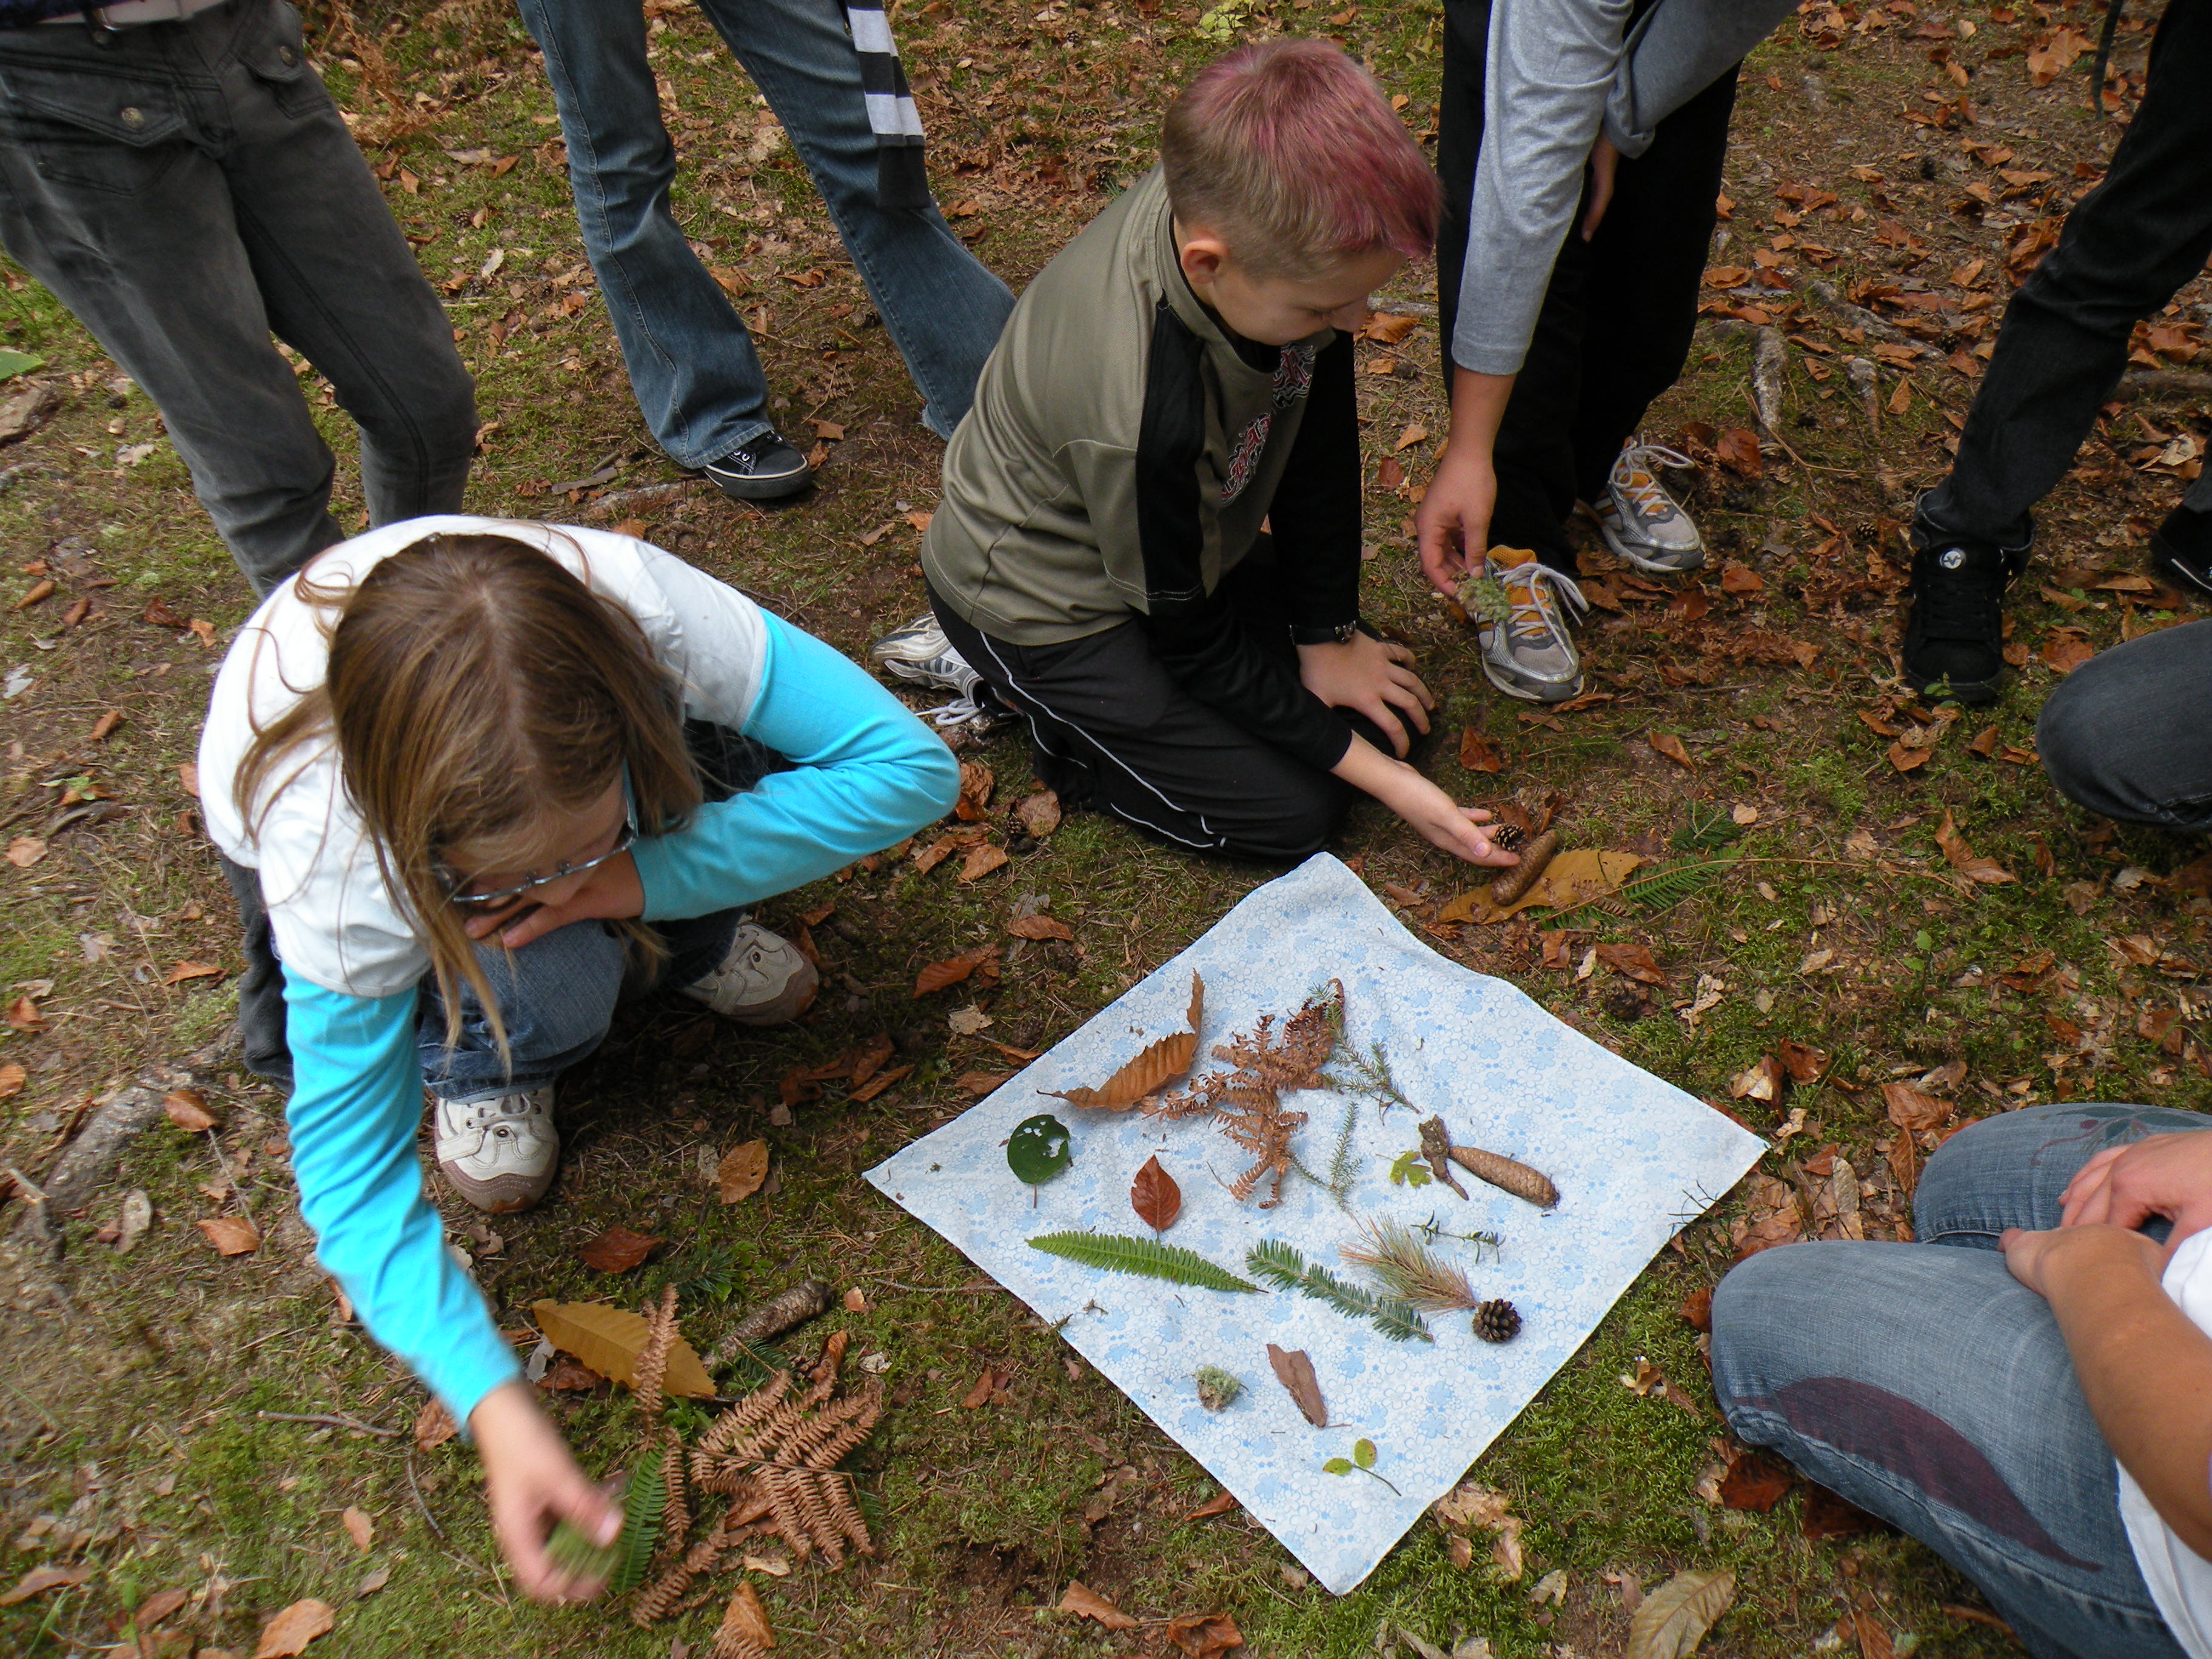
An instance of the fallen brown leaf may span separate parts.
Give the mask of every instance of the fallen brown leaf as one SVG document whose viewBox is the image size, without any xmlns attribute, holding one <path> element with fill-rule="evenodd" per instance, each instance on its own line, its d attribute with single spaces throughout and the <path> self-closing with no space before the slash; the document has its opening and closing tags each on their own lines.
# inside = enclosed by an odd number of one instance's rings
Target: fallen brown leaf
<svg viewBox="0 0 2212 1659">
<path fill-rule="evenodd" d="M 1225 1613 L 1184 1615 L 1170 1620 L 1164 1630 L 1170 1644 L 1191 1659 L 1214 1659 L 1245 1645 L 1241 1632 L 1231 1617 Z"/>
<path fill-rule="evenodd" d="M 2096 654 L 2095 648 L 2081 633 L 2067 629 L 2057 629 L 2045 638 L 2039 653 L 2045 664 L 2061 676 L 2069 674 Z"/>
<path fill-rule="evenodd" d="M 89 734 L 89 740 L 94 742 L 102 741 L 117 729 L 123 721 L 121 712 L 112 708 L 104 712 L 96 720 Z"/>
<path fill-rule="evenodd" d="M 1006 866 L 1010 860 L 1009 855 L 1003 847 L 994 843 L 984 843 L 969 850 L 956 880 L 962 884 L 971 883 Z"/>
<path fill-rule="evenodd" d="M 1183 1521 L 1210 1517 L 1231 1512 L 1240 1507 L 1239 1501 L 1231 1493 L 1224 1490 L 1182 1516 Z"/>
<path fill-rule="evenodd" d="M 1679 1310 L 1682 1317 L 1692 1328 L 1704 1333 L 1711 1331 L 1711 1311 L 1713 1291 L 1711 1287 L 1702 1287 L 1686 1295 Z"/>
<path fill-rule="evenodd" d="M 1771 1511 L 1796 1485 L 1797 1478 L 1793 1468 L 1762 1451 L 1750 1450 L 1737 1458 L 1718 1486 L 1723 1505 L 1730 1509 L 1760 1513 Z"/>
<path fill-rule="evenodd" d="M 776 1638 L 756 1588 L 750 1580 L 741 1580 L 729 1603 L 717 1632 L 714 1651 L 723 1651 L 725 1637 L 731 1638 L 732 1650 L 743 1651 L 736 1645 L 739 1640 L 757 1649 L 774 1649 Z"/>
<path fill-rule="evenodd" d="M 1937 1099 L 1907 1084 L 1894 1082 L 1883 1085 L 1881 1090 L 1888 1121 L 1907 1132 L 1916 1133 L 1942 1126 L 1955 1111 L 1954 1103 Z"/>
<path fill-rule="evenodd" d="M 1694 769 L 1695 764 L 1679 737 L 1670 733 L 1654 732 L 1647 735 L 1650 746 L 1657 753 L 1686 769 Z"/>
<path fill-rule="evenodd" d="M 1595 946 L 1597 960 L 1627 978 L 1650 985 L 1662 986 L 1667 983 L 1666 975 L 1648 947 L 1638 943 L 1611 943 Z"/>
<path fill-rule="evenodd" d="M 617 1224 L 582 1246 L 577 1254 L 585 1265 L 601 1273 L 616 1273 L 628 1272 L 641 1265 L 656 1248 L 666 1241 L 661 1237 L 646 1235 Z"/>
<path fill-rule="evenodd" d="M 10 841 L 5 854 L 8 863 L 17 868 L 29 868 L 46 856 L 49 846 L 45 840 L 33 836 L 18 836 Z"/>
<path fill-rule="evenodd" d="M 1484 735 L 1469 727 L 1462 732 L 1459 745 L 1458 757 L 1461 766 L 1469 771 L 1485 774 L 1497 774 L 1504 769 L 1504 758 L 1498 746 Z"/>
<path fill-rule="evenodd" d="M 1746 478 L 1756 479 L 1763 475 L 1763 461 L 1756 433 L 1748 429 L 1733 429 L 1721 434 L 1714 446 L 1715 455 L 1723 464 Z"/>
<path fill-rule="evenodd" d="M 418 1413 L 412 1427 L 412 1440 L 417 1450 L 428 1452 L 457 1437 L 458 1426 L 441 1402 L 433 1398 L 426 1401 Z"/>
<path fill-rule="evenodd" d="M 340 1520 L 342 1526 L 358 1550 L 365 1553 L 372 1547 L 374 1535 L 374 1522 L 372 1516 L 356 1506 L 349 1505 L 341 1512 Z"/>
<path fill-rule="evenodd" d="M 1034 839 L 1042 840 L 1050 836 L 1060 825 L 1062 815 L 1061 805 L 1056 792 L 1046 789 L 1024 798 L 1014 808 L 1015 816 L 1024 831 Z"/>
<path fill-rule="evenodd" d="M 218 1127 L 218 1121 L 207 1109 L 205 1099 L 198 1091 L 181 1088 L 165 1093 L 162 1103 L 165 1114 L 176 1127 L 189 1133 L 203 1133 Z"/>
<path fill-rule="evenodd" d="M 252 1223 L 241 1217 L 223 1217 L 200 1220 L 196 1224 L 213 1246 L 225 1257 L 256 1252 L 261 1242 L 260 1236 Z"/>
<path fill-rule="evenodd" d="M 1139 1218 L 1158 1232 L 1169 1228 L 1179 1216 L 1182 1199 L 1179 1186 L 1160 1164 L 1156 1153 L 1139 1169 L 1131 1188 L 1131 1203 Z"/>
<path fill-rule="evenodd" d="M 219 965 L 187 960 L 179 962 L 163 976 L 162 984 L 173 986 L 190 980 L 222 976 L 226 970 Z"/>
<path fill-rule="evenodd" d="M 0 1099 L 6 1099 L 21 1092 L 27 1085 L 27 1073 L 21 1065 L 12 1061 L 0 1066 Z"/>
<path fill-rule="evenodd" d="M 44 1016 L 33 998 L 27 994 L 17 998 L 8 1005 L 5 1018 L 8 1024 L 14 1029 L 27 1032 L 34 1032 L 43 1030 L 46 1023 Z"/>
<path fill-rule="evenodd" d="M 317 1599 L 309 1598 L 296 1601 L 281 1611 L 264 1626 L 252 1659 L 290 1659 L 304 1652 L 310 1644 L 333 1629 L 334 1615 L 329 1606 Z"/>
<path fill-rule="evenodd" d="M 927 966 L 917 975 L 914 996 L 918 999 L 966 980 L 982 964 L 997 956 L 997 946 L 984 945 Z"/>
<path fill-rule="evenodd" d="M 1401 452 L 1408 448 L 1425 442 L 1428 440 L 1430 434 L 1425 426 L 1417 423 L 1407 425 L 1394 446 L 1394 453 Z"/>
<path fill-rule="evenodd" d="M 532 1320 L 538 1333 L 599 1374 L 634 1388 L 638 1358 L 646 1346 L 649 1330 L 647 1320 L 635 1312 L 601 1303 L 556 1303 L 544 1298 L 531 1304 Z M 667 1395 L 702 1400 L 714 1395 L 714 1386 L 696 1352 L 680 1334 L 672 1344 L 663 1383 Z"/>
<path fill-rule="evenodd" d="M 993 1367 L 986 1366 L 967 1395 L 959 1402 L 961 1407 L 968 1411 L 980 1409 L 989 1402 L 993 1395 L 1011 1379 L 1011 1374 L 999 1372 Z"/>
<path fill-rule="evenodd" d="M 1632 1617 L 1626 1650 L 1626 1659 L 1686 1659 L 1733 1601 L 1735 1577 L 1731 1571 L 1692 1571 L 1679 1573 L 1648 1594 Z"/>
<path fill-rule="evenodd" d="M 963 761 L 959 767 L 959 791 L 954 811 L 956 817 L 966 822 L 979 822 L 985 817 L 988 805 L 995 788 L 995 778 L 993 769 L 978 763 Z"/>
<path fill-rule="evenodd" d="M 963 1074 L 956 1079 L 955 1085 L 967 1094 L 979 1098 L 992 1093 L 1009 1079 L 1011 1073 L 973 1072 Z"/>
<path fill-rule="evenodd" d="M 875 1098 L 913 1072 L 914 1065 L 905 1065 L 880 1072 L 866 1083 L 852 1090 L 850 1097 L 853 1102 L 864 1103 Z"/>
<path fill-rule="evenodd" d="M 1786 1038 L 1777 1043 L 1777 1055 L 1792 1081 L 1801 1085 L 1808 1085 L 1817 1080 L 1827 1070 L 1831 1057 L 1825 1052 Z"/>
<path fill-rule="evenodd" d="M 191 1592 L 183 1589 L 173 1588 L 155 1593 L 132 1610 L 130 1619 L 142 1633 L 171 1616 L 191 1599 Z"/>
<path fill-rule="evenodd" d="M 81 1563 L 71 1566 L 43 1565 L 28 1570 L 12 1587 L 0 1594 L 0 1607 L 13 1606 L 52 1589 L 74 1587 L 86 1582 L 92 1577 L 94 1569 L 90 1564 Z"/>
<path fill-rule="evenodd" d="M 1317 1428 L 1327 1427 L 1327 1409 L 1310 1356 L 1303 1350 L 1286 1351 L 1270 1342 L 1267 1346 L 1270 1365 L 1283 1387 L 1290 1393 L 1308 1422 Z"/>
<path fill-rule="evenodd" d="M 769 1148 L 764 1139 L 757 1139 L 738 1145 L 725 1155 L 717 1166 L 715 1177 L 719 1198 L 726 1205 L 738 1203 L 758 1191 L 765 1181 L 769 1164 Z"/>
<path fill-rule="evenodd" d="M 1013 918 L 1006 925 L 1007 932 L 1018 938 L 1036 941 L 1051 939 L 1072 942 L 1074 934 L 1066 923 L 1050 916 L 1038 914 Z"/>
<path fill-rule="evenodd" d="M 1875 1532 L 1883 1523 L 1832 1491 L 1808 1480 L 1802 1506 L 1802 1531 L 1805 1538 L 1813 1541 Z"/>
<path fill-rule="evenodd" d="M 1204 989 L 1202 979 L 1194 972 L 1191 1000 L 1187 1016 L 1190 1029 L 1156 1041 L 1123 1065 L 1098 1088 L 1080 1087 L 1065 1091 L 1044 1091 L 1079 1107 L 1114 1111 L 1126 1110 L 1188 1070 L 1195 1055 L 1201 1021 Z"/>
<path fill-rule="evenodd" d="M 1772 1054 L 1764 1055 L 1737 1075 L 1730 1083 L 1729 1092 L 1732 1098 L 1752 1099 L 1770 1104 L 1780 1101 L 1786 1073 L 1781 1062 Z"/>
<path fill-rule="evenodd" d="M 1136 1628 L 1140 1621 L 1120 1610 L 1113 1602 L 1087 1588 L 1079 1580 L 1071 1580 L 1059 1606 L 1059 1610 L 1090 1619 L 1109 1630 L 1122 1631 Z"/>
<path fill-rule="evenodd" d="M 1977 856 L 1954 825 L 1952 813 L 1947 806 L 1942 822 L 1936 830 L 1936 842 L 1947 861 L 1975 883 L 1991 885 L 2012 883 L 2017 879 L 1994 860 Z"/>
</svg>

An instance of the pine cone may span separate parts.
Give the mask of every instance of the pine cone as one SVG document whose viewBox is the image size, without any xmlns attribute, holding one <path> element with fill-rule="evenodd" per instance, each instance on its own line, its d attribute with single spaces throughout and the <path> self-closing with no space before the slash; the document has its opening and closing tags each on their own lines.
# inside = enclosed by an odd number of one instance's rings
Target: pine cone
<svg viewBox="0 0 2212 1659">
<path fill-rule="evenodd" d="M 1507 1342 L 1518 1334 L 1522 1327 L 1522 1317 L 1510 1300 L 1492 1299 L 1481 1303 L 1475 1310 L 1473 1332 L 1480 1339 L 1495 1343 Z"/>
</svg>

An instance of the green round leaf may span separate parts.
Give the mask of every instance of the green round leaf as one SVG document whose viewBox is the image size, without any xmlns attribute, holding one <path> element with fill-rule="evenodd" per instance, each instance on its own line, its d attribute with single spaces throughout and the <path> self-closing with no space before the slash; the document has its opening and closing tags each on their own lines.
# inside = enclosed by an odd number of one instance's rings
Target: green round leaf
<svg viewBox="0 0 2212 1659">
<path fill-rule="evenodd" d="M 1021 1181 L 1032 1185 L 1042 1184 L 1065 1172 L 1073 1162 L 1070 1135 L 1066 1126 L 1051 1114 L 1041 1114 L 1027 1119 L 1015 1127 L 1007 1144 L 1007 1159 L 1010 1169 Z"/>
<path fill-rule="evenodd" d="M 1334 1475 L 1341 1475 L 1353 1472 L 1354 1466 L 1350 1461 L 1341 1457 L 1335 1457 L 1326 1462 L 1323 1466 L 1324 1472 Z"/>
<path fill-rule="evenodd" d="M 1362 1469 L 1372 1469 L 1376 1461 L 1376 1448 L 1370 1440 L 1361 1438 L 1356 1442 L 1353 1450 L 1353 1458 L 1358 1467 Z"/>
</svg>

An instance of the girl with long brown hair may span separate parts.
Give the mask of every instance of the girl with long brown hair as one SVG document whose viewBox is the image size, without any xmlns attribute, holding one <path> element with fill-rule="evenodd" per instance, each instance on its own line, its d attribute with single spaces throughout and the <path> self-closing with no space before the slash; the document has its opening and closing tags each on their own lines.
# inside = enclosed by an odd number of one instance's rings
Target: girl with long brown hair
<svg viewBox="0 0 2212 1659">
<path fill-rule="evenodd" d="M 412 1149 L 424 1087 L 435 1100 L 434 1148 L 442 1173 L 470 1202 L 501 1212 L 536 1203 L 555 1175 L 554 1079 L 604 1039 L 618 995 L 656 982 L 752 1025 L 793 1018 L 812 1000 L 815 971 L 789 944 L 745 920 L 740 906 L 825 875 L 941 816 L 957 793 L 957 768 L 943 744 L 854 664 L 724 585 L 644 543 L 605 532 L 454 516 L 390 525 L 327 550 L 261 605 L 219 670 L 198 757 L 204 807 L 248 929 L 240 1021 L 251 1066 L 289 1085 L 292 1163 L 319 1251 L 375 1338 L 404 1358 L 479 1443 L 495 1530 L 526 1591 L 550 1598 L 580 1589 L 548 1565 L 543 1542 L 559 1517 L 610 1537 L 617 1518 L 542 1414 L 475 1285 L 447 1250 Z"/>
</svg>

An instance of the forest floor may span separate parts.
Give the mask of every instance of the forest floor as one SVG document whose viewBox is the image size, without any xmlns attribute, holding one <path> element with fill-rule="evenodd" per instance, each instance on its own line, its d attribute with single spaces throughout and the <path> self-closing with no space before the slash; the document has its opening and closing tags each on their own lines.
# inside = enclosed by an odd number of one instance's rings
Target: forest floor
<svg viewBox="0 0 2212 1659">
<path fill-rule="evenodd" d="M 860 1293 L 792 1340 L 843 1329 L 888 1389 L 884 1423 L 859 1455 L 878 1553 L 846 1565 L 751 1569 L 782 1653 L 1049 1656 L 1167 1654 L 1175 1614 L 1233 1617 L 1249 1652 L 1344 1656 L 1485 1637 L 1500 1656 L 1619 1651 L 1643 1591 L 1685 1568 L 1736 1575 L 1734 1604 L 1705 1641 L 1712 1656 L 1996 1654 L 2010 1647 L 1970 1586 L 1930 1553 L 1801 1491 L 1765 1510 L 1719 1477 L 1733 1449 L 1683 1311 L 1745 1250 L 1801 1235 L 1896 1237 L 1918 1155 L 1951 1125 L 2037 1101 L 2114 1099 L 2212 1108 L 2209 878 L 2201 847 L 2091 820 L 2057 799 L 2036 763 L 2033 723 L 2043 697 L 2086 654 L 2198 612 L 2145 575 L 2144 544 L 2202 460 L 2206 402 L 2190 367 L 2212 316 L 2201 280 L 2146 332 L 2126 390 L 2041 514 L 2036 556 L 2012 604 L 2017 674 L 1986 711 L 1927 708 L 1895 678 L 1912 501 L 1943 471 L 2001 313 L 2070 202 L 2093 185 L 2123 120 L 2090 111 L 2087 6 L 1914 3 L 1806 7 L 1753 57 L 1742 82 L 1703 328 L 1650 433 L 1700 464 L 1675 476 L 1716 556 L 1699 575 L 1648 582 L 1594 550 L 1589 696 L 1540 712 L 1487 687 L 1463 623 L 1426 592 L 1409 542 L 1412 505 L 1444 428 L 1431 276 L 1408 270 L 1382 299 L 1401 309 L 1359 347 L 1369 449 L 1369 614 L 1413 644 L 1442 704 L 1431 771 L 1474 801 L 1529 807 L 1557 793 L 1570 843 L 1676 860 L 1677 836 L 1740 824 L 1740 861 L 1673 900 L 1498 925 L 1454 921 L 1468 874 L 1372 811 L 1335 849 L 1438 951 L 1507 980 L 1640 1066 L 1725 1105 L 1777 1142 L 1741 1186 L 1664 1250 L 1583 1348 L 1471 1472 L 1519 1522 L 1518 1577 L 1425 1519 L 1355 1594 L 1315 1585 L 1243 1511 L 1192 1518 L 1215 1486 L 1141 1412 L 860 1172 L 969 1103 L 1008 1058 L 1042 1049 L 1146 975 L 1273 871 L 1194 863 L 1094 817 L 1017 834 L 1003 811 L 1032 787 L 1011 730 L 963 757 L 995 774 L 980 827 L 1009 859 L 963 878 L 962 859 L 923 870 L 910 857 L 825 881 L 765 908 L 764 919 L 811 932 L 825 992 L 787 1030 L 750 1034 L 655 1001 L 563 1085 L 565 1165 L 539 1209 L 488 1224 L 431 1183 L 502 1323 L 521 1343 L 543 1297 L 635 1306 L 679 1286 L 684 1331 L 703 1351 L 744 1309 L 805 1275 Z M 0 387 L 61 396 L 36 432 L 0 450 L 0 1643 L 24 1655 L 250 1653 L 277 1610 L 309 1597 L 335 1610 L 313 1651 L 348 1656 L 702 1653 L 730 1581 L 708 1606 L 649 1632 L 614 1613 L 522 1602 L 497 1560 L 471 1452 L 459 1440 L 417 1445 L 421 1391 L 333 1300 L 296 1216 L 279 1098 L 218 1057 L 201 1134 L 160 1121 L 38 1246 L 25 1219 L 68 1139 L 117 1090 L 222 1037 L 242 963 L 229 902 L 196 816 L 191 757 L 212 671 L 250 598 L 195 502 L 154 410 L 51 299 L 3 263 L 0 346 L 43 361 Z M 450 305 L 485 422 L 472 505 L 486 513 L 623 523 L 860 655 L 924 607 L 915 555 L 942 449 L 789 144 L 696 9 L 648 0 L 664 101 L 684 161 L 676 206 L 764 352 L 782 426 L 823 455 L 819 487 L 773 511 L 732 505 L 659 453 L 629 393 L 578 240 L 550 96 L 520 25 L 490 0 L 316 12 L 310 44 L 434 282 Z M 896 13 L 941 198 L 977 253 L 1018 288 L 1150 158 L 1172 88 L 1230 38 L 1262 32 L 1330 33 L 1366 58 L 1433 143 L 1440 15 L 1434 6 L 929 0 Z M 556 1369 L 548 1405 L 590 1468 L 618 1464 L 635 1433 L 629 1395 Z M 1005 947 L 997 982 L 917 996 L 922 967 L 980 946 Z M 611 1225 L 667 1241 L 620 1275 L 587 1267 L 578 1250 Z M 792 1078 L 888 1036 L 890 1086 Z M 303 365 L 339 458 L 337 512 L 362 518 L 348 424 Z M 771 1180 L 732 1205 L 714 1171 L 726 1152 L 766 1142 Z M 2109 83 L 2120 118 L 2139 93 L 2148 35 L 2131 13 Z M 1782 337 L 1772 427 L 1762 432 L 1752 389 L 1762 328 Z M 1142 1621 L 1125 1632 L 1058 1607 L 1073 1578 Z M 222 1255 L 202 1223 L 251 1219 L 258 1249 Z M 1042 910 L 1071 939 L 1026 940 L 1007 923 Z"/>
</svg>

